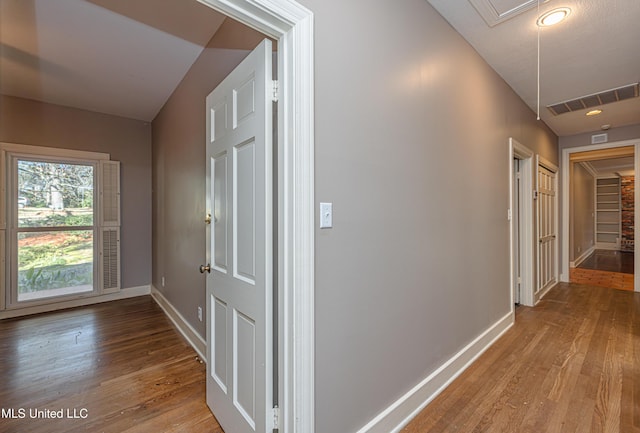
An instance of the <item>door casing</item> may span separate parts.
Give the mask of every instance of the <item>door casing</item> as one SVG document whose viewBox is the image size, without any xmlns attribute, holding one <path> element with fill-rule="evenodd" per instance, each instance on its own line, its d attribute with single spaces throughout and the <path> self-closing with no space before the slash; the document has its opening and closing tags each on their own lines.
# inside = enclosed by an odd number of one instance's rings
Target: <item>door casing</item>
<svg viewBox="0 0 640 433">
<path fill-rule="evenodd" d="M 561 150 L 561 185 L 560 192 L 562 196 L 562 221 L 561 225 L 562 231 L 560 234 L 562 239 L 561 248 L 560 268 L 561 270 L 559 280 L 565 282 L 569 282 L 569 226 L 570 222 L 569 207 L 570 181 L 569 177 L 570 161 L 571 154 L 581 152 L 608 149 L 613 149 L 621 147 L 634 146 L 634 167 L 640 167 L 640 139 L 629 140 L 567 148 Z M 640 198 L 640 177 L 636 175 L 634 185 L 634 201 L 637 203 Z M 638 237 L 640 226 L 640 213 L 636 212 L 634 216 L 634 238 Z M 640 293 L 640 272 L 634 272 L 634 290 Z M 640 254 L 634 254 L 634 269 L 640 269 Z"/>
<path fill-rule="evenodd" d="M 533 269 L 534 264 L 533 229 L 533 158 L 534 152 L 514 139 L 509 138 L 509 191 L 510 195 L 509 202 L 510 215 L 514 214 L 513 191 L 514 186 L 513 179 L 513 159 L 520 159 L 521 187 L 521 205 L 519 209 L 520 230 L 521 236 L 519 244 L 519 256 L 521 272 L 521 290 L 520 303 L 529 306 L 533 306 L 533 292 L 534 288 Z M 513 237 L 514 229 L 514 219 L 510 218 L 510 256 L 511 276 L 510 287 L 513 288 L 515 284 L 513 280 L 514 270 L 514 241 Z M 513 290 L 511 290 L 511 306 L 515 302 Z"/>
<path fill-rule="evenodd" d="M 279 393 L 279 427 L 281 432 L 313 433 L 314 429 L 314 232 L 315 219 L 314 204 L 314 66 L 313 13 L 293 0 L 197 0 L 202 3 L 277 40 L 279 81 L 278 100 L 278 222 L 278 308 L 280 315 L 278 323 Z"/>
</svg>

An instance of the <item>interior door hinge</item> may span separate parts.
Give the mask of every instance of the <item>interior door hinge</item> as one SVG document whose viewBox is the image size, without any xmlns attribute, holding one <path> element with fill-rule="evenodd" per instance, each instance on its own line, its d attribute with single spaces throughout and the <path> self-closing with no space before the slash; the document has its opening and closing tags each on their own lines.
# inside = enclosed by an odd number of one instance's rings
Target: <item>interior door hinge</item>
<svg viewBox="0 0 640 433">
<path fill-rule="evenodd" d="M 273 433 L 278 433 L 279 431 L 279 426 L 280 410 L 278 406 L 279 405 L 275 405 L 272 410 L 273 412 Z"/>
<path fill-rule="evenodd" d="M 279 85 L 277 80 L 273 80 L 272 83 L 273 88 L 272 99 L 273 102 L 278 102 L 278 99 Z"/>
</svg>

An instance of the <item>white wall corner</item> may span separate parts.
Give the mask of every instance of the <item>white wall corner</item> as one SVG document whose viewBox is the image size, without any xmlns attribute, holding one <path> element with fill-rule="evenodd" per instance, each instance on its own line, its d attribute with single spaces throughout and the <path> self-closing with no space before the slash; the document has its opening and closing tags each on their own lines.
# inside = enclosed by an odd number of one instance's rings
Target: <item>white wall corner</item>
<svg viewBox="0 0 640 433">
<path fill-rule="evenodd" d="M 401 431 L 405 426 L 483 353 L 499 339 L 514 323 L 514 313 L 510 311 L 459 352 L 452 357 L 430 375 L 364 426 L 356 433 L 396 433 Z"/>
<path fill-rule="evenodd" d="M 151 296 L 165 313 L 180 333 L 188 342 L 196 352 L 201 360 L 206 363 L 206 359 L 205 355 L 206 351 L 206 342 L 199 334 L 186 320 L 153 284 L 151 287 Z"/>
</svg>

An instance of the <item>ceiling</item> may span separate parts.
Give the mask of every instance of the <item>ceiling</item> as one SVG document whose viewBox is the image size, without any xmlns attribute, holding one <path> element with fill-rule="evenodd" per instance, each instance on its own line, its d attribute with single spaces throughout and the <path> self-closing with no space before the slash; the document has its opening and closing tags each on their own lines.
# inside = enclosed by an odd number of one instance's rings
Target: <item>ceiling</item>
<svg viewBox="0 0 640 433">
<path fill-rule="evenodd" d="M 546 106 L 640 82 L 640 53 L 638 49 L 640 38 L 640 0 L 556 0 L 540 1 L 539 10 L 537 0 L 428 0 L 440 13 L 504 79 L 535 113 L 537 109 L 537 17 L 544 12 L 560 7 L 567 7 L 572 10 L 567 19 L 556 26 L 540 28 L 540 117 L 559 137 L 600 130 L 603 125 L 609 125 L 613 128 L 640 123 L 640 97 L 599 106 L 603 111 L 600 115 L 586 117 L 586 109 L 554 116 Z"/>
<path fill-rule="evenodd" d="M 626 175 L 634 173 L 634 157 L 624 157 L 622 158 L 601 159 L 597 160 L 589 161 L 588 164 L 597 176 L 615 175 L 616 174 Z"/>
<path fill-rule="evenodd" d="M 20 97 L 146 121 L 153 119 L 226 18 L 198 1 L 167 0 L 0 0 L 0 94 Z"/>
<path fill-rule="evenodd" d="M 10 95 L 147 121 L 152 120 L 222 23 L 225 17 L 197 1 L 172 0 L 0 0 L 0 94 Z M 540 117 L 559 136 L 599 130 L 605 123 L 615 127 L 640 123 L 640 97 L 602 106 L 603 114 L 586 118 L 584 110 L 554 116 L 546 106 L 640 81 L 640 57 L 637 46 L 640 36 L 640 0 L 549 0 L 540 5 L 541 12 L 560 6 L 571 7 L 572 13 L 564 23 L 541 30 Z M 536 111 L 537 0 L 428 0 L 470 43 L 532 109 Z"/>
</svg>

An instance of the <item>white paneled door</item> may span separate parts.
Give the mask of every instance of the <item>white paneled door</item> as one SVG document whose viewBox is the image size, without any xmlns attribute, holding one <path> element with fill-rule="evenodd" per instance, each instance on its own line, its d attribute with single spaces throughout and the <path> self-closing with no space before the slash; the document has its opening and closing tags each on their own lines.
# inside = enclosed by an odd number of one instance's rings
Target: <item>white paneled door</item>
<svg viewBox="0 0 640 433">
<path fill-rule="evenodd" d="M 201 267 L 201 272 L 206 272 L 207 320 L 207 372 L 206 389 L 207 403 L 226 433 L 271 432 L 273 427 L 273 370 L 272 185 L 272 47 L 270 41 L 265 40 L 206 98 L 207 132 L 207 207 L 211 213 L 206 242 L 208 264 Z"/>
<path fill-rule="evenodd" d="M 537 200 L 538 213 L 537 218 L 538 222 L 537 226 L 538 236 L 538 276 L 537 293 L 542 294 L 557 283 L 557 200 L 556 193 L 557 189 L 556 172 L 540 164 L 538 168 L 537 189 L 538 193 Z"/>
</svg>

